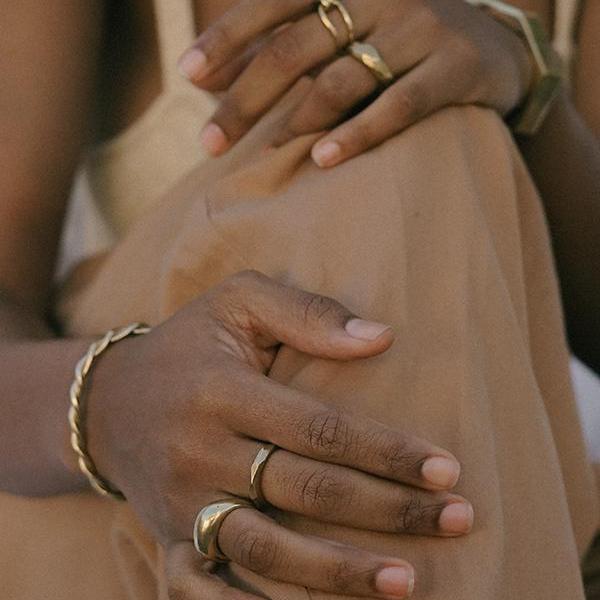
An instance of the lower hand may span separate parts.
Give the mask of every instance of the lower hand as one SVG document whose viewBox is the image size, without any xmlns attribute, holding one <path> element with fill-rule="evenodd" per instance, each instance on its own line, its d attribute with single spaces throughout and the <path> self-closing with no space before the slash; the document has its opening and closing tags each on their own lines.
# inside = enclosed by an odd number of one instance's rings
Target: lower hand
<svg viewBox="0 0 600 600">
<path fill-rule="evenodd" d="M 202 563 L 191 542 L 194 521 L 199 509 L 226 496 L 248 497 L 251 464 L 264 441 L 279 446 L 267 462 L 262 478 L 263 495 L 272 507 L 328 522 L 375 531 L 447 536 L 464 535 L 472 525 L 472 509 L 465 499 L 447 492 L 458 480 L 459 464 L 450 453 L 405 432 L 393 430 L 374 420 L 337 410 L 310 394 L 281 385 L 266 376 L 281 343 L 312 355 L 337 360 L 356 360 L 385 352 L 393 342 L 392 330 L 384 325 L 360 320 L 334 300 L 287 287 L 252 271 L 233 276 L 198 298 L 146 335 L 127 339 L 115 345 L 97 365 L 88 400 L 89 450 L 100 472 L 125 494 L 140 519 L 167 550 L 172 597 L 187 599 L 229 597 L 226 585 L 199 567 Z M 226 516 L 217 539 L 222 552 L 235 563 L 273 579 L 349 596 L 403 597 L 411 585 L 414 570 L 407 562 L 289 531 L 260 511 L 245 507 Z"/>
<path fill-rule="evenodd" d="M 285 125 L 280 142 L 304 134 L 334 128 L 314 145 L 312 155 L 318 166 L 329 167 L 372 148 L 440 108 L 453 104 L 479 104 L 493 108 L 504 114 L 516 106 L 529 87 L 531 65 L 525 45 L 510 29 L 462 0 L 343 0 L 355 24 L 356 39 L 376 46 L 395 77 L 395 82 L 383 92 L 377 80 L 367 68 L 348 55 L 336 53 L 336 44 L 315 13 L 315 0 L 243 0 L 207 29 L 181 60 L 180 67 L 197 86 L 209 90 L 226 90 L 218 110 L 204 130 L 203 140 L 209 151 L 216 155 L 223 153 L 243 136 L 256 121 L 301 77 L 318 70 L 310 92 Z M 340 33 L 347 38 L 346 27 L 335 9 L 328 13 Z M 366 102 L 368 106 L 353 116 Z"/>
</svg>

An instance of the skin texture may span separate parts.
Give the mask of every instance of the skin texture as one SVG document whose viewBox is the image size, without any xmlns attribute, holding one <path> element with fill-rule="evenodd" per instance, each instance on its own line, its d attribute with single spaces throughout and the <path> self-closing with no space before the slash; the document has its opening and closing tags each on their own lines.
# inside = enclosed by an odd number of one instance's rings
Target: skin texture
<svg viewBox="0 0 600 600">
<path fill-rule="evenodd" d="M 4 397 L 1 431 L 0 487 L 19 494 L 44 495 L 82 489 L 87 483 L 77 472 L 67 448 L 66 393 L 75 363 L 92 340 L 60 340 L 50 325 L 51 281 L 60 229 L 75 167 L 92 128 L 106 138 L 136 120 L 161 89 L 150 3 L 137 0 L 131 4 L 132 34 L 119 36 L 121 63 L 112 63 L 103 46 L 103 29 L 113 24 L 102 3 L 61 0 L 50 5 L 26 0 L 5 5 L 0 24 L 0 159 L 0 221 L 6 225 L 0 238 L 0 385 Z M 167 466 L 158 472 L 151 485 L 172 487 L 170 506 L 153 506 L 139 490 L 145 485 L 122 457 L 135 442 L 119 429 L 126 422 L 142 425 L 144 413 L 124 415 L 115 407 L 102 413 L 108 398 L 118 399 L 119 382 L 132 372 L 142 382 L 153 369 L 131 364 L 129 348 L 165 365 L 158 341 L 166 330 L 214 330 L 213 339 L 192 339 L 178 349 L 188 370 L 198 347 L 211 356 L 217 348 L 228 357 L 209 380 L 189 380 L 195 398 L 180 395 L 182 422 L 188 422 L 193 412 L 212 406 L 213 414 L 230 415 L 233 407 L 218 402 L 226 385 L 241 385 L 239 373 L 246 372 L 244 395 L 253 397 L 268 384 L 261 374 L 280 341 L 310 346 L 315 354 L 349 351 L 349 339 L 340 342 L 346 313 L 337 305 L 337 322 L 298 326 L 295 331 L 277 329 L 277 323 L 261 321 L 255 310 L 235 300 L 241 289 L 287 317 L 289 296 L 307 297 L 302 292 L 282 291 L 256 274 L 244 275 L 190 306 L 147 337 L 118 343 L 99 363 L 95 373 L 90 426 L 92 449 L 102 472 L 122 487 L 146 522 L 167 547 L 168 574 L 173 598 L 250 598 L 245 594 L 227 587 L 202 566 L 188 539 L 192 509 L 185 487 L 172 483 L 174 476 Z M 599 271 L 594 228 L 598 221 L 598 159 L 596 142 L 564 97 L 539 137 L 522 147 L 544 198 L 552 227 L 572 347 L 591 365 L 600 364 L 593 340 L 600 304 L 600 293 L 592 275 Z M 265 484 L 270 501 L 283 508 L 294 507 L 299 498 L 281 493 L 278 473 L 289 470 L 288 460 L 309 460 L 331 479 L 350 463 L 310 454 L 278 437 L 285 450 L 274 453 L 265 472 Z M 367 503 L 374 493 L 381 502 L 406 500 L 408 494 L 425 494 L 438 508 L 431 514 L 428 533 L 438 535 L 441 505 L 451 498 L 446 492 L 421 490 L 384 479 L 372 465 L 357 465 Z M 284 535 L 270 522 L 244 510 L 227 519 L 222 531 L 224 549 L 234 555 L 239 528 L 248 526 L 286 548 L 292 561 L 308 555 L 306 541 Z M 484 21 L 496 43 L 520 65 L 512 67 L 514 89 L 502 89 L 501 97 L 488 100 L 491 106 L 506 108 L 521 96 L 522 48 L 498 25 Z M 267 435 L 243 430 L 231 420 L 214 435 L 236 440 L 238 453 L 246 443 L 244 477 L 257 445 L 246 438 Z M 238 2 L 198 2 L 198 31 Z M 593 98 L 592 77 L 579 75 L 576 94 L 590 124 L 598 113 L 588 99 Z M 357 562 L 371 574 L 389 564 L 406 564 L 345 549 L 343 559 Z M 215 481 L 214 471 L 220 457 L 212 455 L 212 486 L 203 491 L 207 499 L 216 489 L 241 493 L 240 476 L 230 472 L 228 481 Z M 309 587 L 324 587 L 328 562 L 304 570 Z M 588 56 L 584 73 L 599 69 L 589 36 L 582 39 L 582 56 Z M 257 559 L 270 575 L 290 580 L 294 575 L 259 555 Z M 391 338 L 363 346 L 364 354 L 350 352 L 349 359 L 384 351 Z M 150 447 L 139 455 L 140 472 L 160 455 L 162 449 Z M 372 584 L 356 579 L 353 595 L 375 595 Z M 254 49 L 221 77 L 237 76 L 255 53 Z M 192 469 L 188 452 L 170 463 L 185 473 Z M 527 3 L 551 22 L 549 6 L 543 1 Z M 109 99 L 102 121 L 95 120 L 94 106 Z M 581 35 L 595 22 L 593 9 L 587 10 Z M 392 522 L 360 523 L 356 525 L 391 530 Z M 426 3 L 431 17 L 448 2 Z M 339 510 L 339 520 L 353 523 L 357 515 Z M 432 110 L 433 102 L 413 113 L 418 117 Z M 421 84 L 435 94 L 435 78 Z M 102 56 L 110 76 L 96 67 Z M 565 168 L 566 149 L 575 163 Z M 164 427 L 185 439 L 172 423 Z M 278 388 L 282 399 L 295 392 Z M 156 400 L 148 391 L 148 412 Z M 334 332 L 340 346 L 327 340 Z M 419 478 L 409 482 L 427 487 Z M 307 406 L 319 400 L 304 398 Z"/>
</svg>

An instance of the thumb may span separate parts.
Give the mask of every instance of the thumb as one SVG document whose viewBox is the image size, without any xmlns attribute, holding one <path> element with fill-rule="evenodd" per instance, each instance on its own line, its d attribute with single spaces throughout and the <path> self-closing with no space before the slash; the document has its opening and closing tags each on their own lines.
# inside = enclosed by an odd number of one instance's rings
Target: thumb
<svg viewBox="0 0 600 600">
<path fill-rule="evenodd" d="M 262 347 L 268 347 L 281 343 L 315 356 L 340 360 L 349 360 L 377 355 L 387 350 L 393 342 L 394 336 L 392 329 L 388 325 L 359 318 L 344 306 L 332 298 L 284 285 L 257 272 L 249 271 L 236 276 L 240 279 L 250 328 L 254 334 L 256 344 Z"/>
</svg>

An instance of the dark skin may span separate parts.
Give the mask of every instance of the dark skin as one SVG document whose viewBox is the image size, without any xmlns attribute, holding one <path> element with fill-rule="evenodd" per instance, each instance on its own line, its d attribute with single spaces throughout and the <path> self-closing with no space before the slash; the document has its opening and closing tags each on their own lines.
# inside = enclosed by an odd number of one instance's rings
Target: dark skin
<svg viewBox="0 0 600 600">
<path fill-rule="evenodd" d="M 5 401 L 0 436 L 4 443 L 0 468 L 1 487 L 20 494 L 46 495 L 82 489 L 86 485 L 66 449 L 66 393 L 74 365 L 91 340 L 57 338 L 49 319 L 52 306 L 52 280 L 58 243 L 72 179 L 86 142 L 110 138 L 139 118 L 160 91 L 160 71 L 150 2 L 116 3 L 111 16 L 101 1 L 62 0 L 51 5 L 25 0 L 3 8 L 0 36 L 0 75 L 3 85 L 0 95 L 0 191 L 0 222 L 5 223 L 0 241 L 0 353 L 2 360 L 0 383 Z M 600 372 L 598 316 L 600 312 L 600 288 L 595 275 L 600 264 L 596 242 L 600 211 L 600 159 L 598 144 L 565 97 L 561 99 L 538 138 L 521 145 L 542 193 L 554 239 L 571 345 L 580 358 Z M 577 72 L 577 94 L 588 123 L 598 125 L 592 74 L 600 63 L 590 32 L 600 26 L 597 9 L 587 8 L 582 23 L 582 42 L 587 39 L 584 62 Z M 97 389 L 109 389 L 119 372 L 129 372 L 127 350 L 132 343 L 152 354 L 150 341 L 130 340 L 113 349 L 97 370 Z M 197 25 L 200 32 L 233 2 L 197 2 Z M 178 578 L 191 576 L 181 564 L 194 566 L 186 545 L 175 545 L 169 559 Z M 388 337 L 358 352 L 337 348 L 337 356 L 354 359 L 383 351 L 391 341 Z M 117 468 L 117 458 L 96 454 L 103 472 L 123 481 L 132 479 Z M 539 11 L 547 23 L 551 22 L 550 4 L 541 0 L 515 3 Z M 114 46 L 103 33 L 117 24 L 128 27 L 118 37 L 125 46 Z M 98 413 L 95 431 L 117 436 Z M 313 349 L 328 342 L 325 333 L 312 331 Z M 365 583 L 357 580 L 354 595 L 366 593 Z M 253 346 L 261 359 L 273 349 Z M 573 157 L 573 168 L 565 168 L 564 155 Z M 99 62 L 112 71 L 112 78 L 97 68 Z M 98 99 L 110 109 L 96 112 Z M 357 558 L 373 564 L 373 556 Z M 257 286 L 255 281 L 246 279 L 244 285 Z M 106 47 L 113 47 L 111 61 Z"/>
</svg>

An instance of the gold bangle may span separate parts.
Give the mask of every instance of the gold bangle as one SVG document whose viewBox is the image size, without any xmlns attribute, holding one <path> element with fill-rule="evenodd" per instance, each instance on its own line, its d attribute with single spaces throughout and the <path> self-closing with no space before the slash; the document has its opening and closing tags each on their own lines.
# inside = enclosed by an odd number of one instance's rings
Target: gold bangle
<svg viewBox="0 0 600 600">
<path fill-rule="evenodd" d="M 464 0 L 474 7 L 483 7 L 489 10 L 492 16 L 512 29 L 523 39 L 530 53 L 535 71 L 535 78 L 527 96 L 521 106 L 514 110 L 508 121 L 514 132 L 519 135 L 530 136 L 538 132 L 561 88 L 563 70 L 559 56 L 553 49 L 539 19 L 535 14 L 526 12 L 500 0 Z M 508 24 L 507 19 L 514 23 L 515 28 Z"/>
<path fill-rule="evenodd" d="M 70 438 L 71 445 L 78 458 L 78 464 L 81 471 L 87 478 L 92 488 L 102 496 L 111 496 L 116 499 L 125 500 L 125 496 L 98 473 L 94 463 L 87 451 L 87 442 L 84 423 L 84 407 L 82 401 L 82 393 L 84 384 L 94 362 L 109 346 L 130 336 L 146 334 L 151 330 L 147 325 L 140 323 L 135 323 L 126 327 L 108 331 L 103 338 L 91 344 L 87 352 L 78 362 L 74 371 L 74 379 L 70 389 L 70 406 L 68 414 L 68 419 L 71 433 Z"/>
</svg>

